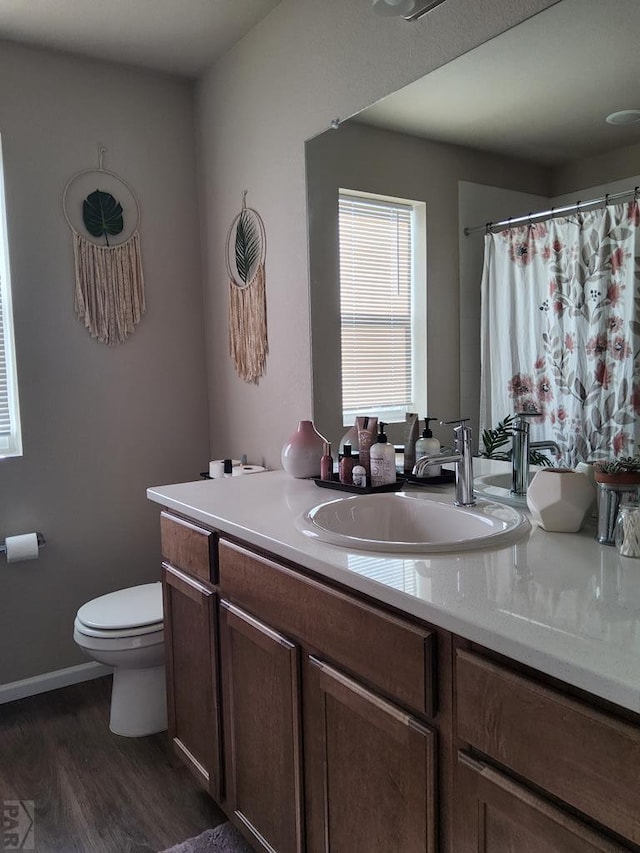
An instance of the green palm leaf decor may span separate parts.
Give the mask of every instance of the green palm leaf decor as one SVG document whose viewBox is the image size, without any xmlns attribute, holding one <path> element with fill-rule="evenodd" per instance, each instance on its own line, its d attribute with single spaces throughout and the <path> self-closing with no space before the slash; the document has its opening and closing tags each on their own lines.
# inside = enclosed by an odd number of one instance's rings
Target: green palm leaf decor
<svg viewBox="0 0 640 853">
<path fill-rule="evenodd" d="M 227 234 L 225 258 L 229 282 L 229 352 L 237 373 L 244 381 L 257 384 L 265 372 L 268 347 L 265 278 L 266 236 L 264 223 L 255 209 L 246 206 L 246 189 L 242 195 L 242 209 L 232 221 Z"/>
<path fill-rule="evenodd" d="M 513 417 L 512 415 L 508 415 L 493 429 L 485 429 L 482 434 L 483 449 L 478 453 L 482 457 L 492 459 L 497 459 L 506 461 L 510 459 L 510 452 L 501 451 L 500 449 L 511 442 Z"/>
<path fill-rule="evenodd" d="M 248 209 L 243 209 L 238 219 L 235 238 L 235 263 L 239 278 L 245 285 L 249 282 L 257 264 L 260 259 L 262 249 L 261 236 L 255 220 Z"/>
<path fill-rule="evenodd" d="M 479 449 L 479 456 L 485 458 L 506 461 L 510 461 L 512 457 L 512 451 L 510 447 L 507 451 L 501 449 L 512 441 L 513 429 L 513 416 L 509 414 L 493 429 L 485 429 L 482 434 L 483 449 Z M 552 463 L 545 454 L 532 447 L 529 452 L 529 464 L 551 467 Z"/>
<path fill-rule="evenodd" d="M 121 233 L 124 227 L 123 214 L 123 209 L 121 205 L 110 193 L 98 190 L 94 190 L 83 202 L 83 221 L 88 232 L 94 237 L 98 238 L 104 236 L 108 247 L 109 243 L 108 235 L 114 236 Z"/>
</svg>

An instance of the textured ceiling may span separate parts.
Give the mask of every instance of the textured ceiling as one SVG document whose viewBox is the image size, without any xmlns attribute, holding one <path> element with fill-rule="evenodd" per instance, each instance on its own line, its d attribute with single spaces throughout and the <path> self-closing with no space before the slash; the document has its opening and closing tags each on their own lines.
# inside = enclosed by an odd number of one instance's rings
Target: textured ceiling
<svg viewBox="0 0 640 853">
<path fill-rule="evenodd" d="M 279 0 L 108 0 L 0 0 L 0 38 L 149 68 L 194 77 L 200 74 L 278 4 Z"/>
<path fill-rule="evenodd" d="M 640 27 L 640 2 L 636 0 L 564 0 L 556 5 L 419 80 L 359 114 L 358 121 L 442 141 L 518 156 L 545 163 L 557 163 L 640 142 L 640 127 L 610 127 L 603 122 L 609 112 L 640 107 L 640 51 L 636 43 Z"/>
</svg>

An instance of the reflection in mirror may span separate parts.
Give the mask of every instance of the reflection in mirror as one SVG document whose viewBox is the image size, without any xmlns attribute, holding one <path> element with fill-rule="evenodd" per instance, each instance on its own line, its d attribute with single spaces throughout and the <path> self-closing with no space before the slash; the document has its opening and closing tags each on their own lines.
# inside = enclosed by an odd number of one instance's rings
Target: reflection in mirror
<svg viewBox="0 0 640 853">
<path fill-rule="evenodd" d="M 493 425 L 516 408 L 544 405 L 545 420 L 532 426 L 532 439 L 558 439 L 556 427 L 563 420 L 565 462 L 634 452 L 640 393 L 634 386 L 639 289 L 633 245 L 638 224 L 629 203 L 640 180 L 640 124 L 609 125 L 604 120 L 611 113 L 640 107 L 640 55 L 634 41 L 640 26 L 640 5 L 634 0 L 565 0 L 438 70 L 307 143 L 314 419 L 321 432 L 336 441 L 342 434 L 340 267 L 338 245 L 338 191 L 344 189 L 423 202 L 426 210 L 426 306 L 417 309 L 418 328 L 426 341 L 426 367 L 422 365 L 428 413 L 446 420 L 459 414 L 471 416 L 476 431 L 480 425 L 481 387 L 485 425 Z M 595 229 L 584 230 L 585 243 L 557 237 L 555 221 L 533 218 L 533 229 L 503 231 L 491 240 L 507 252 L 495 278 L 505 284 L 508 270 L 541 277 L 547 292 L 513 304 L 498 326 L 491 326 L 491 311 L 486 310 L 486 329 L 481 333 L 481 289 L 485 227 L 465 237 L 463 229 L 630 190 L 632 195 L 620 200 L 621 223 L 613 224 L 614 205 Z M 544 348 L 544 333 L 556 343 L 518 365 L 510 355 L 537 329 Z M 576 254 L 582 261 L 582 279 L 563 267 L 553 245 L 561 245 L 567 262 Z M 481 351 L 486 361 L 504 361 L 510 376 L 493 379 L 492 364 L 481 379 Z M 402 442 L 403 430 L 398 425 L 389 438 Z M 583 222 L 596 216 L 583 204 Z M 439 440 L 449 444 L 450 435 L 440 427 Z M 535 264 L 522 262 L 530 247 Z M 569 365 L 572 345 L 577 361 Z M 590 325 L 597 313 L 599 327 Z M 579 320 L 585 327 L 577 338 Z"/>
</svg>

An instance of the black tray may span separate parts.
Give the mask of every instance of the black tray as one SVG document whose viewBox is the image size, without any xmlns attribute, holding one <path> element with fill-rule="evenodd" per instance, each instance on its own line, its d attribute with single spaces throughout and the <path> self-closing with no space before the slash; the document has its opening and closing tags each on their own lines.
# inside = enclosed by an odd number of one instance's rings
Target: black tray
<svg viewBox="0 0 640 853">
<path fill-rule="evenodd" d="M 400 480 L 393 483 L 375 487 L 369 485 L 362 487 L 349 484 L 344 484 L 339 481 L 338 476 L 334 474 L 332 480 L 323 480 L 318 477 L 311 478 L 318 487 L 347 492 L 355 494 L 369 494 L 394 492 L 400 490 L 404 483 Z"/>
</svg>

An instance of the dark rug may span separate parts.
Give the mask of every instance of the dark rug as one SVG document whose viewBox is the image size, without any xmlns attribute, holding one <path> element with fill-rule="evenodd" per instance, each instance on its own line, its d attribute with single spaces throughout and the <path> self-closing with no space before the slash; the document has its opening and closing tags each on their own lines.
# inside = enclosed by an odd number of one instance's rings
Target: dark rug
<svg viewBox="0 0 640 853">
<path fill-rule="evenodd" d="M 164 853 L 253 853 L 252 849 L 231 823 L 226 822 L 212 829 L 208 829 L 198 836 L 185 841 L 162 852 Z"/>
</svg>

